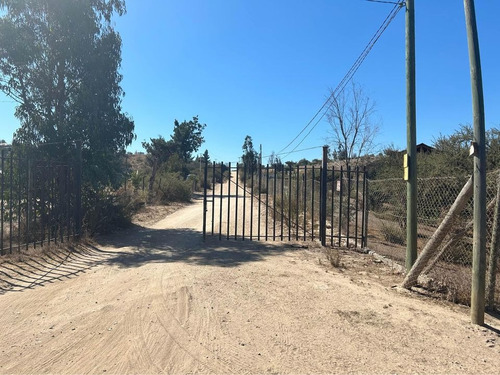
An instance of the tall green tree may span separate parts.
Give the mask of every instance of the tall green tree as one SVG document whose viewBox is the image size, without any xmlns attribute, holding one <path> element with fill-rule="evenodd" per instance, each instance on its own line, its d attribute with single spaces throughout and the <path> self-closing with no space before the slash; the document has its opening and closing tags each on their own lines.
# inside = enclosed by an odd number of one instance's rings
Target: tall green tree
<svg viewBox="0 0 500 375">
<path fill-rule="evenodd" d="M 202 133 L 206 125 L 199 122 L 198 116 L 194 116 L 192 120 L 180 123 L 175 119 L 173 133 L 171 136 L 172 143 L 176 152 L 184 163 L 186 163 L 192 160 L 192 156 L 199 148 L 204 141 Z"/>
<path fill-rule="evenodd" d="M 199 148 L 204 141 L 202 133 L 206 125 L 199 122 L 198 118 L 196 115 L 192 120 L 180 122 L 174 119 L 174 127 L 171 139 L 167 141 L 161 135 L 157 138 L 151 138 L 149 142 L 143 142 L 142 145 L 147 153 L 147 159 L 151 169 L 151 175 L 149 183 L 149 191 L 152 192 L 157 173 L 161 166 L 169 162 L 170 159 L 175 159 L 175 163 L 172 164 L 180 165 L 180 171 L 187 175 L 186 164 L 193 160 L 193 155 Z M 205 152 L 208 157 L 208 151 L 205 151 Z"/>
<path fill-rule="evenodd" d="M 248 170 L 251 171 L 255 171 L 258 163 L 258 154 L 254 148 L 252 138 L 251 136 L 247 135 L 245 138 L 244 143 L 242 147 L 243 153 L 242 160 L 245 165 L 246 165 Z"/>
<path fill-rule="evenodd" d="M 3 14 L 0 20 L 0 89 L 18 103 L 14 114 L 20 121 L 20 127 L 14 135 L 14 143 L 33 150 L 42 143 L 47 145 L 39 149 L 37 156 L 54 156 L 70 158 L 74 153 L 68 145 L 79 139 L 83 146 L 83 165 L 84 179 L 96 185 L 118 182 L 122 156 L 125 148 L 134 138 L 134 122 L 122 110 L 121 101 L 124 94 L 120 85 L 122 77 L 119 71 L 121 64 L 121 37 L 111 26 L 111 19 L 114 14 L 125 14 L 125 1 L 119 0 L 0 0 L 0 10 Z"/>
</svg>

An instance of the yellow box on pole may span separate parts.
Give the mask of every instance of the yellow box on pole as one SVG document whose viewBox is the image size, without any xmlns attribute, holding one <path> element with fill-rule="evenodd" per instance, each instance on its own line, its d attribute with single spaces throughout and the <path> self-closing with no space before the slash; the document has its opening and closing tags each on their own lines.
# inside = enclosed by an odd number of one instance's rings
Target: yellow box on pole
<svg viewBox="0 0 500 375">
<path fill-rule="evenodd" d="M 407 181 L 409 180 L 409 167 L 408 158 L 408 154 L 404 154 L 403 160 L 404 174 L 404 180 Z"/>
</svg>

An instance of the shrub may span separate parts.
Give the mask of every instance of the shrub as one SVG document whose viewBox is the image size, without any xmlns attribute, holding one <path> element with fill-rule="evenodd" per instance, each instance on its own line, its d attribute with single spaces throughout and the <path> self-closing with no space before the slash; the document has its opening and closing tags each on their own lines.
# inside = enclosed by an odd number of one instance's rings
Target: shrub
<svg viewBox="0 0 500 375">
<path fill-rule="evenodd" d="M 110 189 L 104 189 L 96 190 L 88 188 L 83 189 L 84 193 L 82 197 L 83 219 L 83 230 L 91 235 L 98 233 L 102 234 L 107 233 L 119 228 L 124 228 L 129 226 L 131 222 L 131 218 L 132 214 L 137 208 L 139 201 L 133 198 L 133 192 L 121 190 L 115 192 Z"/>
<path fill-rule="evenodd" d="M 400 245 L 404 245 L 406 241 L 406 231 L 400 226 L 395 224 L 391 224 L 383 222 L 381 228 L 381 232 L 385 240 L 391 243 Z"/>
<path fill-rule="evenodd" d="M 182 179 L 182 177 L 177 173 L 168 173 L 162 177 L 162 183 L 158 191 L 158 198 L 161 203 L 176 202 L 190 202 L 192 194 L 192 181 Z"/>
</svg>

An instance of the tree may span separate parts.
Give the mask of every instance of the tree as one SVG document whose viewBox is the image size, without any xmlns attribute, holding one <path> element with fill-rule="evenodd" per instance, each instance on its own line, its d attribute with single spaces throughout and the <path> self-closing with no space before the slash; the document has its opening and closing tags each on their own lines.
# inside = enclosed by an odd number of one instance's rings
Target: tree
<svg viewBox="0 0 500 375">
<path fill-rule="evenodd" d="M 18 103 L 15 114 L 20 121 L 20 127 L 15 133 L 14 144 L 29 150 L 37 157 L 57 157 L 71 159 L 74 153 L 68 145 L 78 140 L 82 142 L 82 148 L 84 181 L 96 184 L 116 184 L 120 181 L 121 161 L 125 148 L 134 138 L 134 122 L 122 111 L 121 101 L 124 94 L 120 86 L 122 77 L 119 72 L 121 64 L 121 38 L 111 25 L 111 19 L 114 14 L 125 14 L 125 0 L 0 0 L 0 9 L 3 15 L 0 19 L 0 89 Z M 34 151 L 41 144 L 47 145 Z"/>
<path fill-rule="evenodd" d="M 208 150 L 206 149 L 202 156 L 202 160 L 204 163 L 208 163 L 210 160 L 210 158 Z"/>
<path fill-rule="evenodd" d="M 251 171 L 255 171 L 258 164 L 258 154 L 255 150 L 253 146 L 252 136 L 247 135 L 245 138 L 244 143 L 242 147 L 243 153 L 242 160 L 245 165 L 246 165 L 248 170 Z"/>
<path fill-rule="evenodd" d="M 196 115 L 192 120 L 179 123 L 176 119 L 174 122 L 174 129 L 171 137 L 171 141 L 174 147 L 174 151 L 178 154 L 182 161 L 186 163 L 192 160 L 192 154 L 197 151 L 204 141 L 202 134 L 202 132 L 207 125 L 199 123 L 198 117 Z"/>
<path fill-rule="evenodd" d="M 204 140 L 202 132 L 206 125 L 199 123 L 197 115 L 191 120 L 180 123 L 174 119 L 174 127 L 171 139 L 167 141 L 161 135 L 157 138 L 151 138 L 149 142 L 143 142 L 142 145 L 146 151 L 148 163 L 152 170 L 149 185 L 149 192 L 152 192 L 157 173 L 160 167 L 164 164 L 169 162 L 176 172 L 181 171 L 186 177 L 188 173 L 185 169 L 187 163 L 192 161 L 192 154 L 198 150 Z M 208 151 L 206 153 L 208 157 Z"/>
<path fill-rule="evenodd" d="M 142 146 L 143 146 L 147 153 L 146 159 L 148 163 L 151 168 L 151 175 L 149 181 L 148 191 L 151 193 L 152 192 L 157 173 L 161 164 L 166 162 L 170 156 L 174 153 L 174 147 L 172 141 L 166 141 L 161 135 L 157 138 L 151 138 L 149 142 L 142 142 Z"/>
<path fill-rule="evenodd" d="M 279 156 L 275 154 L 274 150 L 270 155 L 268 159 L 268 164 L 273 167 L 274 167 L 278 170 L 282 170 L 283 168 L 283 164 Z"/>
<path fill-rule="evenodd" d="M 363 89 L 353 82 L 350 87 L 343 90 L 340 94 L 336 95 L 331 91 L 330 105 L 327 114 L 327 119 L 331 127 L 331 135 L 330 140 L 332 144 L 332 148 L 335 152 L 334 157 L 340 158 L 345 161 L 346 167 L 350 167 L 352 162 L 357 164 L 360 157 L 367 153 L 371 152 L 374 146 L 374 140 L 379 131 L 378 127 L 371 121 L 375 111 L 375 104 L 363 91 Z"/>
</svg>

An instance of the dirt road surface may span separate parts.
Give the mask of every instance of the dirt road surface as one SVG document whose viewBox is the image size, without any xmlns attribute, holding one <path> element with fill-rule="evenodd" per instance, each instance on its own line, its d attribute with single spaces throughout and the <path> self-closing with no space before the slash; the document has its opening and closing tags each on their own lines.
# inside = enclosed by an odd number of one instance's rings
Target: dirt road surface
<svg viewBox="0 0 500 375">
<path fill-rule="evenodd" d="M 30 258 L 23 261 L 8 260 L 0 264 L 0 325 L 2 332 L 0 350 L 0 373 L 126 374 L 167 373 L 175 374 L 202 373 L 436 373 L 500 373 L 500 320 L 487 316 L 487 328 L 469 325 L 468 309 L 411 294 L 399 292 L 390 286 L 401 280 L 387 265 L 376 264 L 371 256 L 343 252 L 344 268 L 330 268 L 319 248 L 304 249 L 286 242 L 264 243 L 209 240 L 203 244 L 201 233 L 201 202 L 197 201 L 152 225 L 140 227 L 100 240 L 98 245 L 85 247 L 69 254 L 47 254 L 41 258 Z"/>
</svg>

